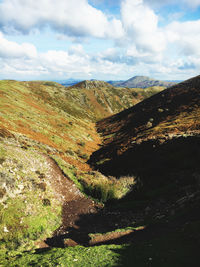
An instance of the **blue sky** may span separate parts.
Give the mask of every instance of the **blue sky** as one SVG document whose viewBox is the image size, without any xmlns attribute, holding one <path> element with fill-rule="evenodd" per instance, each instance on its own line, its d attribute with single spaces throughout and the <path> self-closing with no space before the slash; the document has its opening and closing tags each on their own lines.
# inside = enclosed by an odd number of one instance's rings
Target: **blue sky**
<svg viewBox="0 0 200 267">
<path fill-rule="evenodd" d="M 89 79 L 118 80 L 127 79 L 136 75 L 146 75 L 156 79 L 169 80 L 183 80 L 200 74 L 200 0 L 98 0 L 0 0 L 0 79 L 36 80 L 61 80 L 70 78 L 81 79 Z"/>
</svg>

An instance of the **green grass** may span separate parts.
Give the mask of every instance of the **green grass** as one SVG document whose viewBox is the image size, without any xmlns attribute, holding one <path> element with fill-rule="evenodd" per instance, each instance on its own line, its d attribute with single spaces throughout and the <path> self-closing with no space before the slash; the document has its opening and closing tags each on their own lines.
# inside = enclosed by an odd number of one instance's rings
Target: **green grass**
<svg viewBox="0 0 200 267">
<path fill-rule="evenodd" d="M 0 146 L 0 152 L 4 159 L 0 166 L 0 238 L 0 250 L 21 250 L 34 247 L 34 241 L 42 239 L 51 236 L 53 232 L 60 226 L 61 220 L 61 206 L 55 198 L 49 184 L 41 180 L 45 178 L 45 173 L 48 173 L 48 167 L 45 163 L 45 160 L 41 154 L 34 150 L 26 148 L 25 150 L 20 147 L 16 146 L 16 140 L 10 140 L 8 145 L 8 140 L 4 139 Z M 50 199 L 50 205 L 45 205 L 44 199 Z"/>
<path fill-rule="evenodd" d="M 4 159 L 6 155 L 6 150 L 4 148 L 0 147 L 0 158 Z"/>
<path fill-rule="evenodd" d="M 82 185 L 86 194 L 91 196 L 95 199 L 100 201 L 101 202 L 105 203 L 110 200 L 118 200 L 122 198 L 128 193 L 131 191 L 135 184 L 135 182 L 134 177 L 122 177 L 118 179 L 117 179 L 113 177 L 109 178 L 105 176 L 104 176 L 100 173 L 96 172 L 95 174 L 90 175 L 86 175 L 82 177 L 79 177 L 79 181 Z"/>
<path fill-rule="evenodd" d="M 108 266 L 117 266 L 118 258 L 118 253 L 114 252 L 114 249 L 120 248 L 120 246 L 112 245 L 107 246 L 85 247 L 79 246 L 75 247 L 71 247 L 64 249 L 52 249 L 48 251 L 39 253 L 30 252 L 24 253 L 21 255 L 11 257 L 4 255 L 0 255 L 0 259 L 2 262 L 2 266 L 46 266 L 50 267 L 57 266 L 80 267 L 95 266 L 99 267 Z"/>
<path fill-rule="evenodd" d="M 39 198 L 39 196 L 36 192 L 32 193 L 27 192 L 25 200 L 21 197 L 16 197 L 12 199 L 7 200 L 6 207 L 1 206 L 0 215 L 0 248 L 3 249 L 10 249 L 8 250 L 29 248 L 33 245 L 33 241 L 34 241 L 48 237 L 58 228 L 61 222 L 59 215 L 60 212 L 59 207 L 45 206 Z"/>
<path fill-rule="evenodd" d="M 197 243 L 187 235 L 179 231 L 173 231 L 152 237 L 150 236 L 145 240 L 144 238 L 130 245 L 105 245 L 90 247 L 83 247 L 81 246 L 65 248 L 66 249 L 57 248 L 46 250 L 25 252 L 22 254 L 6 254 L 0 253 L 0 260 L 1 266 L 54 266 L 84 267 L 91 266 L 91 267 L 95 266 L 100 267 L 105 266 L 150 267 L 167 267 L 171 266 L 176 267 L 198 267 L 200 262 L 198 255 L 199 248 Z"/>
</svg>

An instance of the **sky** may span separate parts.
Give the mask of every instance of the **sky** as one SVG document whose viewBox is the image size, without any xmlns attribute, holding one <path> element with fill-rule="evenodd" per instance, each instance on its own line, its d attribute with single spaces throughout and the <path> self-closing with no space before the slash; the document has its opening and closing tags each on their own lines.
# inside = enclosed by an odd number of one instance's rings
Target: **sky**
<svg viewBox="0 0 200 267">
<path fill-rule="evenodd" d="M 0 0 L 0 79 L 35 80 L 63 80 L 71 78 L 76 79 L 125 80 L 137 75 L 143 75 L 162 80 L 184 80 L 200 74 L 200 0 L 77 0 Z"/>
</svg>

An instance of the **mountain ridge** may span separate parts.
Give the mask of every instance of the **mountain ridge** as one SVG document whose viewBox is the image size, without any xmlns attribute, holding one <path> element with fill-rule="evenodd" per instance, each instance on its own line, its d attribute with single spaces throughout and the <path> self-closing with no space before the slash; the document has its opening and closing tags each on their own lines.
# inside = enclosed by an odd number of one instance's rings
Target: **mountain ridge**
<svg viewBox="0 0 200 267">
<path fill-rule="evenodd" d="M 105 88 L 105 87 L 109 88 L 113 88 L 115 87 L 110 84 L 104 81 L 94 80 L 85 80 L 83 81 L 82 81 L 73 85 L 73 86 L 68 87 L 71 88 L 83 88 L 88 89 L 101 88 Z"/>
<path fill-rule="evenodd" d="M 157 139 L 160 135 L 160 139 L 166 134 L 176 130 L 177 134 L 185 132 L 189 132 L 189 129 L 194 129 L 199 127 L 196 120 L 194 122 L 188 114 L 198 112 L 198 106 L 200 105 L 198 96 L 200 92 L 198 88 L 200 85 L 200 75 L 180 83 L 164 90 L 155 95 L 150 97 L 130 108 L 110 117 L 97 122 L 97 126 L 99 130 L 105 136 L 109 133 L 108 135 L 115 134 L 113 142 L 117 144 L 118 143 L 117 139 L 120 135 L 120 131 L 122 131 L 124 140 L 127 138 L 131 139 L 133 144 L 133 139 L 136 140 L 140 138 L 140 134 L 143 140 L 145 136 L 154 138 L 154 135 L 157 134 Z M 161 123 L 167 123 L 168 119 L 172 124 L 172 126 L 168 128 L 162 128 L 158 125 Z M 179 124 L 173 124 L 173 119 L 175 122 L 178 117 L 182 119 Z M 112 142 L 112 138 L 107 139 L 107 143 Z M 183 118 L 185 114 L 188 118 L 188 120 Z M 117 130 L 115 133 L 115 124 Z M 162 122 L 165 118 L 167 121 Z M 126 126 L 129 122 L 130 126 Z M 126 130 L 128 134 L 124 134 Z M 127 135 L 131 133 L 131 137 Z M 131 129 L 129 133 L 128 129 Z"/>
</svg>

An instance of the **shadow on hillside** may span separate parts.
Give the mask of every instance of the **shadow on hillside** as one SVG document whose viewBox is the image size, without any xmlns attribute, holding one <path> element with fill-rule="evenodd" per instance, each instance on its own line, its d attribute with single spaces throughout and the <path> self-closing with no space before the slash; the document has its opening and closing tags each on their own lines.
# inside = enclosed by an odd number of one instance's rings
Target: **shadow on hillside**
<svg viewBox="0 0 200 267">
<path fill-rule="evenodd" d="M 170 266 L 179 267 L 193 266 L 194 267 L 199 266 L 199 242 L 195 231 L 183 231 L 179 224 L 175 225 L 164 221 L 157 223 L 151 224 L 143 230 L 133 232 L 125 236 L 121 236 L 108 240 L 102 240 L 94 245 L 89 242 L 89 234 L 97 232 L 100 233 L 104 233 L 115 229 L 116 225 L 114 225 L 122 219 L 117 216 L 109 216 L 101 212 L 97 214 L 80 215 L 75 227 L 67 227 L 68 234 L 55 236 L 52 238 L 45 241 L 51 247 L 57 247 L 62 248 L 79 244 L 85 246 L 97 246 L 105 244 L 127 244 L 115 249 L 107 247 L 118 255 L 118 261 L 116 266 L 143 266 L 166 267 Z M 49 248 L 45 248 L 36 250 L 36 254 L 48 253 Z M 68 240 L 67 244 L 64 243 Z"/>
<path fill-rule="evenodd" d="M 199 165 L 200 157 L 200 138 L 196 137 L 190 137 L 184 138 L 180 138 L 172 139 L 161 145 L 155 142 L 146 142 L 139 146 L 137 146 L 122 156 L 105 163 L 97 168 L 105 174 L 119 177 L 126 175 L 134 175 L 138 177 L 138 187 L 125 198 L 121 202 L 123 208 L 120 210 L 120 202 L 108 205 L 105 208 L 94 213 L 79 214 L 70 226 L 70 219 L 66 222 L 67 207 L 63 206 L 63 224 L 62 229 L 58 229 L 53 237 L 44 241 L 51 247 L 58 247 L 63 248 L 69 246 L 81 245 L 88 246 L 107 244 L 130 244 L 118 249 L 114 250 L 119 256 L 119 261 L 117 266 L 181 266 L 194 266 L 198 259 L 197 243 L 199 244 L 199 234 L 197 235 L 200 224 L 199 205 L 200 194 L 194 194 L 199 190 L 200 178 L 200 169 Z M 97 242 L 91 243 L 90 234 L 100 233 L 102 234 L 133 225 L 133 222 L 141 222 L 143 218 L 147 225 L 145 230 L 130 232 L 123 236 L 111 234 L 110 238 L 103 237 Z M 160 215 L 164 215 L 163 219 L 157 220 L 152 220 L 157 214 L 157 203 L 161 203 L 159 209 Z M 134 204 L 138 202 L 145 203 L 140 210 L 139 214 L 137 208 L 134 212 Z M 145 210 L 147 203 L 153 207 L 150 214 L 146 217 Z M 131 206 L 127 209 L 124 209 L 124 203 L 130 201 Z M 97 154 L 96 160 L 101 151 L 94 153 L 92 158 L 94 167 L 94 159 Z M 176 201 L 183 198 L 188 197 L 186 202 L 182 203 Z M 46 251 L 40 249 L 35 253 L 43 253 Z M 151 220 L 148 222 L 146 219 L 149 215 Z M 73 200 L 69 205 L 74 206 Z M 173 213 L 169 210 L 173 206 Z"/>
<path fill-rule="evenodd" d="M 181 189 L 189 190 L 189 187 L 197 187 L 200 183 L 200 138 L 192 136 L 193 137 L 181 137 L 166 141 L 166 142 L 160 145 L 158 141 L 148 141 L 144 142 L 140 145 L 136 145 L 132 148 L 131 148 L 121 156 L 114 156 L 111 160 L 99 165 L 96 164 L 104 153 L 105 154 L 111 150 L 110 146 L 101 149 L 93 153 L 90 160 L 90 164 L 104 174 L 118 177 L 130 175 L 136 177 L 137 181 L 137 186 L 131 194 L 138 195 L 144 198 L 143 192 L 151 192 L 153 195 L 153 191 L 159 195 L 166 193 L 169 197 Z M 154 195 L 149 196 L 151 199 Z"/>
<path fill-rule="evenodd" d="M 146 236 L 146 239 L 141 240 L 120 248 L 111 249 L 120 256 L 116 266 L 131 267 L 167 267 L 171 266 L 176 267 L 187 267 L 189 266 L 196 267 L 200 265 L 198 246 L 195 239 L 186 237 L 184 234 L 173 232 L 165 232 L 164 234 L 151 237 Z"/>
<path fill-rule="evenodd" d="M 66 215 L 69 212 L 65 210 L 65 206 L 63 206 L 63 218 L 62 229 L 56 230 L 53 237 L 46 240 L 45 239 L 45 243 L 51 247 L 58 247 L 63 248 L 69 246 L 83 245 L 84 246 L 90 246 L 94 245 L 89 235 L 92 234 L 104 234 L 115 230 L 120 228 L 125 228 L 132 225 L 135 220 L 137 215 L 132 212 L 117 212 L 110 209 L 106 208 L 95 213 L 79 214 L 78 218 L 74 221 L 70 221 L 66 222 Z M 119 233 L 115 233 L 111 234 L 109 238 L 101 238 L 101 240 L 95 243 L 95 245 L 102 244 L 120 244 L 130 242 L 132 239 L 132 234 L 128 233 L 123 236 Z M 72 200 L 71 204 L 73 205 L 75 204 Z M 67 206 L 71 205 L 70 204 L 69 202 Z"/>
</svg>

